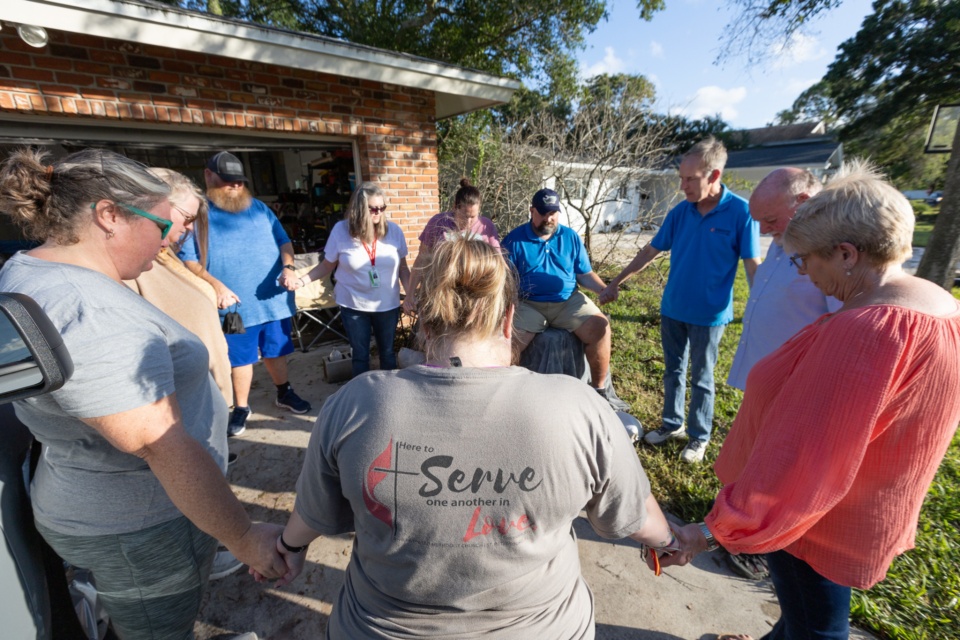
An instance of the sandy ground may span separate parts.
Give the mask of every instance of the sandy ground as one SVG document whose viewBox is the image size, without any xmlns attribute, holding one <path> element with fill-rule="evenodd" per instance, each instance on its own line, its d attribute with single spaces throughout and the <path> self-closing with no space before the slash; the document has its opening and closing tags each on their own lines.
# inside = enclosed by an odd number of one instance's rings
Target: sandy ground
<svg viewBox="0 0 960 640">
<path fill-rule="evenodd" d="M 598 538 L 583 516 L 573 523 L 579 540 L 581 571 L 595 594 L 597 637 L 602 640 L 709 640 L 724 632 L 747 632 L 758 638 L 768 631 L 780 613 L 769 581 L 752 582 L 733 576 L 717 552 L 700 555 L 692 566 L 668 569 L 657 579 L 640 560 L 638 546 L 630 540 L 611 541 Z M 305 354 L 298 352 L 290 356 L 290 377 L 298 393 L 314 405 L 309 415 L 297 416 L 274 406 L 275 390 L 262 364 L 256 365 L 251 405 L 254 412 L 243 435 L 230 441 L 230 450 L 240 455 L 228 477 L 235 493 L 255 520 L 285 524 L 295 499 L 295 486 L 312 426 L 323 401 L 339 387 L 324 383 L 320 357 L 331 350 L 330 344 Z M 351 555 L 352 535 L 320 538 L 310 546 L 306 571 L 290 585 L 280 589 L 258 584 L 243 571 L 209 584 L 195 630 L 198 640 L 224 640 L 252 630 L 265 640 L 301 640 L 321 638 Z"/>
</svg>

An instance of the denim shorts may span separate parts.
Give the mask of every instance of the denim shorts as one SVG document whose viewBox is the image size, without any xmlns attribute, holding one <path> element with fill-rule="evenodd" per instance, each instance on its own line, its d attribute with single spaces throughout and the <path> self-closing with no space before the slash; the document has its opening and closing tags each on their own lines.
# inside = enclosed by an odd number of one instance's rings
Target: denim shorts
<svg viewBox="0 0 960 640">
<path fill-rule="evenodd" d="M 138 531 L 114 535 L 76 536 L 59 533 L 36 524 L 40 533 L 61 558 L 75 566 L 92 572 L 100 598 L 115 630 L 122 640 L 190 640 L 194 638 L 193 629 L 218 545 L 214 538 L 201 531 L 184 516 Z"/>
</svg>

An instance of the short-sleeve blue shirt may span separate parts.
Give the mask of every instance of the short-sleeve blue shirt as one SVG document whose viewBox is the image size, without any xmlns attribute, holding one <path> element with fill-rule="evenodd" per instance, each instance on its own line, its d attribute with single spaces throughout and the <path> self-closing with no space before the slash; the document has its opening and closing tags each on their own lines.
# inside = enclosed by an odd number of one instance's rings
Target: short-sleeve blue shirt
<svg viewBox="0 0 960 640">
<path fill-rule="evenodd" d="M 733 318 L 733 287 L 739 260 L 759 257 L 759 224 L 750 218 L 747 201 L 731 192 L 725 185 L 718 206 L 704 216 L 699 213 L 695 203 L 681 202 L 669 212 L 662 226 L 650 244 L 659 251 L 671 251 L 670 270 L 661 305 L 661 314 L 679 321 L 702 326 L 716 326 L 730 323 Z"/>
<path fill-rule="evenodd" d="M 241 301 L 238 310 L 246 327 L 291 317 L 297 312 L 293 293 L 277 284 L 282 268 L 280 246 L 290 242 L 289 238 L 272 210 L 255 198 L 249 208 L 237 213 L 226 212 L 209 202 L 209 228 L 206 270 L 237 295 Z M 200 262 L 195 236 L 185 242 L 179 256 L 182 260 Z M 221 316 L 228 310 L 221 310 Z"/>
<path fill-rule="evenodd" d="M 533 231 L 529 222 L 511 231 L 501 244 L 503 248 L 519 273 L 521 295 L 526 299 L 537 302 L 564 302 L 571 296 L 576 287 L 576 276 L 591 272 L 592 268 L 585 248 L 579 235 L 569 227 L 558 225 L 555 233 L 546 242 Z"/>
</svg>

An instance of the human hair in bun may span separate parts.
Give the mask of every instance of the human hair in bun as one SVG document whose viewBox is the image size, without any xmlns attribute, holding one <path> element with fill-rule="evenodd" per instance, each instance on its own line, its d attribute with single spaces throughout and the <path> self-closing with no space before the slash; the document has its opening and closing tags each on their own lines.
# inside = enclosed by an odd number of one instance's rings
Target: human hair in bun
<svg viewBox="0 0 960 640">
<path fill-rule="evenodd" d="M 502 324 L 510 306 L 517 303 L 517 278 L 512 266 L 499 251 L 481 240 L 459 236 L 453 239 L 438 243 L 423 271 L 419 300 L 420 339 L 430 360 L 443 353 L 451 339 L 468 337 L 472 340 L 485 340 L 493 337 L 502 331 Z"/>
<path fill-rule="evenodd" d="M 455 198 L 455 208 L 463 204 L 470 206 L 481 204 L 481 195 L 479 189 L 470 183 L 467 177 L 463 177 L 460 181 L 460 187 L 456 193 Z"/>
<path fill-rule="evenodd" d="M 63 246 L 79 242 L 82 229 L 92 219 L 91 205 L 105 199 L 120 204 L 148 210 L 163 202 L 171 191 L 163 181 L 150 174 L 146 166 L 116 153 L 97 149 L 87 149 L 70 155 L 51 165 L 44 164 L 49 154 L 35 149 L 23 148 L 13 152 L 0 168 L 0 211 L 10 216 L 28 237 L 44 242 L 51 241 Z M 117 208 L 127 217 L 135 217 L 121 206 Z"/>
</svg>

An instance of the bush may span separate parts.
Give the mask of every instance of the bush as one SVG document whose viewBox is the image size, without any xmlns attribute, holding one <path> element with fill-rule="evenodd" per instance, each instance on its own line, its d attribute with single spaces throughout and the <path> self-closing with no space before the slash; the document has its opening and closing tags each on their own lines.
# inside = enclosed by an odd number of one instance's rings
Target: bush
<svg viewBox="0 0 960 640">
<path fill-rule="evenodd" d="M 922 201 L 911 201 L 911 205 L 913 209 L 915 216 L 920 217 L 920 216 L 929 215 L 932 211 L 932 207 L 924 202 Z"/>
</svg>

